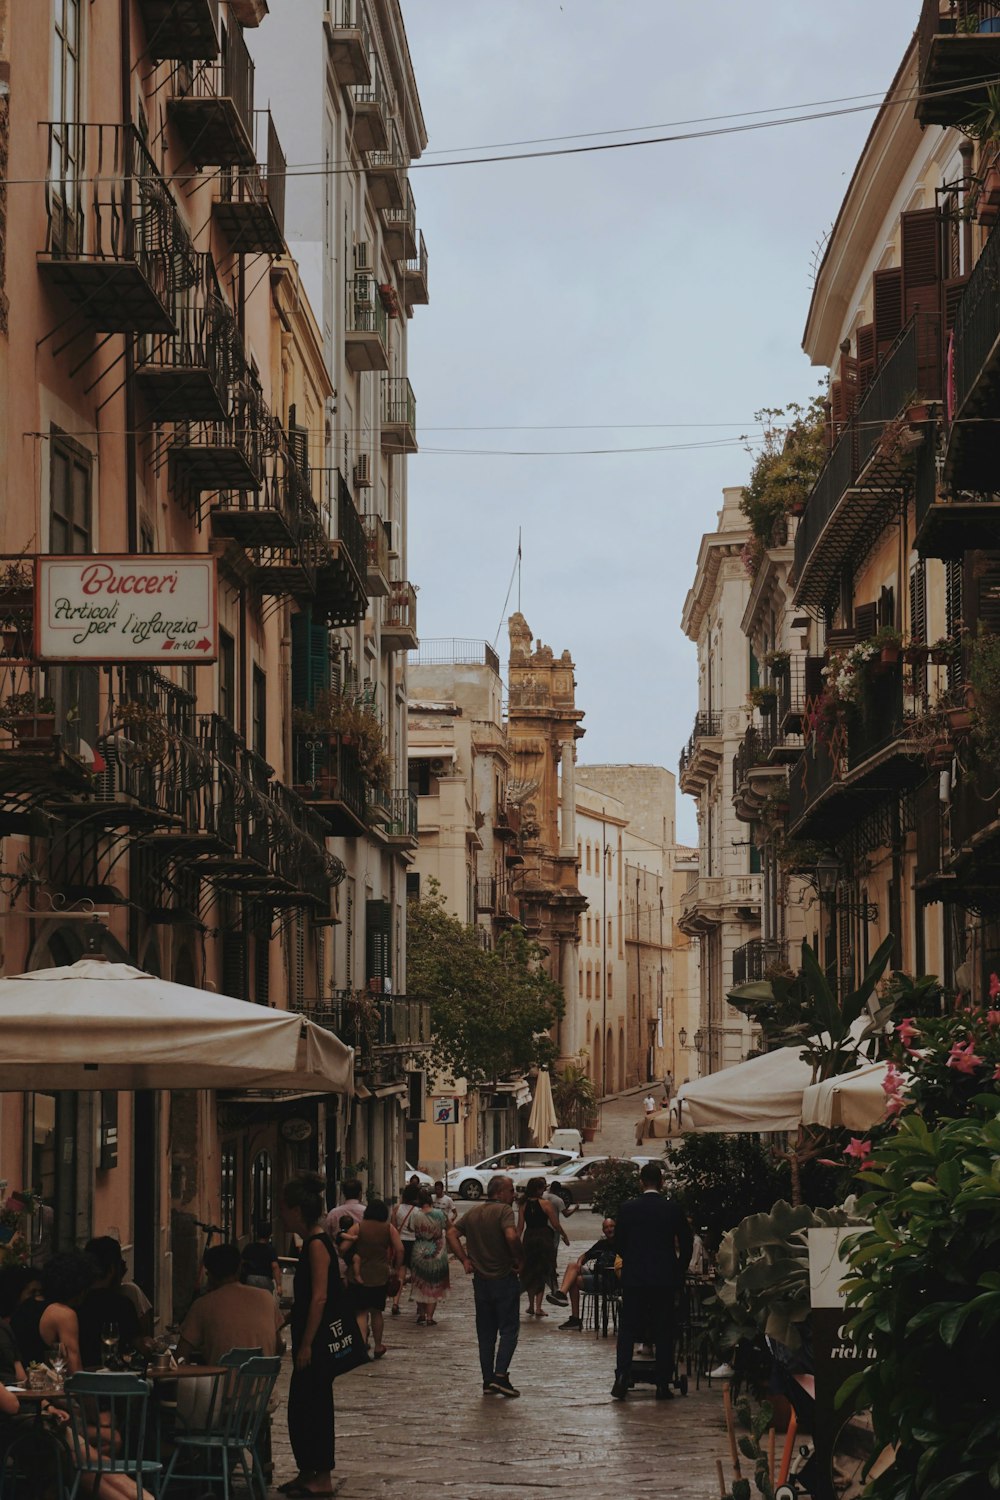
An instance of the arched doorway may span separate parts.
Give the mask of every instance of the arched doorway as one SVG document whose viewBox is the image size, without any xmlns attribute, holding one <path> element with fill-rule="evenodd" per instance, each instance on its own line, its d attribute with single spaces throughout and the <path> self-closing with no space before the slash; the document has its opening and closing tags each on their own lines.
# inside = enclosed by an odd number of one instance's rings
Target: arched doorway
<svg viewBox="0 0 1000 1500">
<path fill-rule="evenodd" d="M 601 1062 L 602 1049 L 601 1044 L 601 1034 L 599 1029 L 595 1028 L 591 1063 L 592 1071 L 592 1081 L 596 1091 L 600 1096 L 602 1079 Z"/>
</svg>

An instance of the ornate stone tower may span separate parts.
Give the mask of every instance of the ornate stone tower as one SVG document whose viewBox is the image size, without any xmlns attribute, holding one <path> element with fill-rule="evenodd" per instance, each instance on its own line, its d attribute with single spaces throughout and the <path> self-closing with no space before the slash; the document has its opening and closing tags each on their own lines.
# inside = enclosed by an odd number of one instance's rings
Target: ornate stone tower
<svg viewBox="0 0 1000 1500">
<path fill-rule="evenodd" d="M 522 613 L 510 616 L 508 747 L 513 758 L 508 796 L 521 809 L 521 853 L 524 862 L 513 888 L 520 899 L 521 919 L 528 933 L 548 950 L 549 972 L 564 990 L 566 1009 L 558 1040 L 561 1060 L 575 1059 L 586 1044 L 578 992 L 580 914 L 588 904 L 578 888 L 575 819 L 575 741 L 583 736 L 583 712 L 575 707 L 574 665 L 567 650 L 557 660 L 551 648 L 538 642 L 532 652 L 532 635 Z"/>
</svg>

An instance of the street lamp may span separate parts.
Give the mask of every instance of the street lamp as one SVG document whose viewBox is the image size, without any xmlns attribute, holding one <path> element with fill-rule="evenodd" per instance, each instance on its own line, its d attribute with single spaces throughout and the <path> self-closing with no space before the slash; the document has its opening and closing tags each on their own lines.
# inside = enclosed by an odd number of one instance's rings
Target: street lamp
<svg viewBox="0 0 1000 1500">
<path fill-rule="evenodd" d="M 682 1026 L 678 1033 L 678 1041 L 682 1050 L 685 1050 L 687 1046 L 687 1034 L 686 1029 Z"/>
<path fill-rule="evenodd" d="M 829 900 L 834 897 L 840 873 L 840 864 L 835 855 L 828 852 L 817 861 L 815 868 L 817 884 L 820 896 L 825 900 Z"/>
</svg>

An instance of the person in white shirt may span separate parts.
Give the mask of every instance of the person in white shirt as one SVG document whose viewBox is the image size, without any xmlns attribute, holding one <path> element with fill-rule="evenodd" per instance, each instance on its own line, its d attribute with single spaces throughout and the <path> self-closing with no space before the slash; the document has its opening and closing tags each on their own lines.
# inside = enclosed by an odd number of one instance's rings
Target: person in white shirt
<svg viewBox="0 0 1000 1500">
<path fill-rule="evenodd" d="M 434 1202 L 433 1206 L 443 1211 L 446 1216 L 449 1225 L 455 1222 L 458 1216 L 457 1209 L 452 1198 L 445 1192 L 443 1182 L 439 1180 L 433 1184 Z"/>
<path fill-rule="evenodd" d="M 342 1199 L 328 1214 L 326 1222 L 327 1232 L 334 1241 L 340 1230 L 340 1218 L 349 1215 L 358 1225 L 364 1219 L 365 1205 L 361 1200 L 362 1184 L 358 1179 L 348 1179 L 341 1184 Z"/>
<path fill-rule="evenodd" d="M 653 1095 L 649 1093 L 644 1100 L 644 1108 L 647 1115 L 654 1113 L 656 1109 L 656 1102 Z"/>
</svg>

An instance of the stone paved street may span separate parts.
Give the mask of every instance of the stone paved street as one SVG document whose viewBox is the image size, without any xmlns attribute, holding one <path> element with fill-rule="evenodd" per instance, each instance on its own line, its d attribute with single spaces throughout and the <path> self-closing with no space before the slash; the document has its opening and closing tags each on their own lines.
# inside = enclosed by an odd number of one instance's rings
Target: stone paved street
<svg viewBox="0 0 1000 1500">
<path fill-rule="evenodd" d="M 523 1320 L 511 1377 L 523 1394 L 517 1401 L 481 1394 L 470 1281 L 460 1274 L 434 1329 L 417 1328 L 412 1305 L 398 1319 L 387 1318 L 387 1357 L 337 1383 L 337 1494 L 344 1500 L 412 1493 L 416 1486 L 468 1500 L 497 1500 L 534 1493 L 608 1500 L 649 1492 L 679 1500 L 709 1500 L 718 1493 L 714 1459 L 723 1455 L 725 1439 L 719 1386 L 705 1387 L 668 1403 L 655 1401 L 652 1386 L 639 1385 L 624 1404 L 610 1401 L 615 1345 L 588 1333 L 560 1332 L 558 1324 L 567 1315 L 550 1305 L 547 1320 Z M 602 1134 L 586 1154 L 633 1151 L 631 1126 L 641 1108 L 641 1094 L 605 1105 Z M 568 1221 L 574 1248 L 562 1251 L 561 1264 L 600 1235 L 599 1218 L 582 1210 Z M 285 1434 L 283 1405 L 275 1420 L 275 1480 L 281 1482 L 295 1472 Z M 289 1362 L 286 1356 L 280 1390 L 284 1400 Z"/>
</svg>

